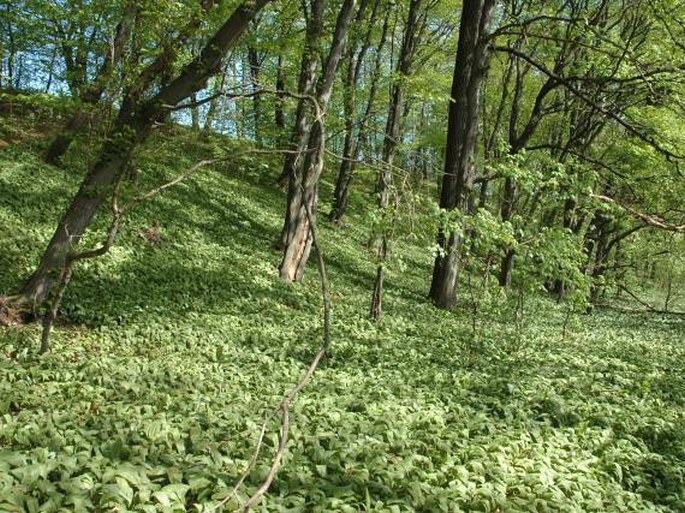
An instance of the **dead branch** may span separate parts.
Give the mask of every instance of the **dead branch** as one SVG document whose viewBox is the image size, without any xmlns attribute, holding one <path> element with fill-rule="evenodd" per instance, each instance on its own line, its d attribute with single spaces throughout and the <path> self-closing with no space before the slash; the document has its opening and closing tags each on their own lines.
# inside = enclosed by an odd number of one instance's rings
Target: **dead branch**
<svg viewBox="0 0 685 513">
<path fill-rule="evenodd" d="M 651 312 L 655 312 L 657 309 L 650 304 L 642 300 L 636 295 L 631 291 L 624 286 L 622 285 L 618 285 L 620 289 L 627 293 L 629 295 L 634 299 L 640 304 L 645 307 Z"/>
<path fill-rule="evenodd" d="M 668 310 L 652 309 L 645 308 L 645 309 L 622 307 L 616 305 L 610 304 L 599 304 L 595 307 L 614 310 L 625 313 L 632 314 L 655 314 L 664 315 L 681 316 L 685 316 L 685 312 Z"/>
<path fill-rule="evenodd" d="M 196 108 L 219 98 L 223 98 L 231 100 L 247 99 L 263 95 L 270 95 L 280 97 L 286 97 L 300 100 L 304 99 L 318 105 L 318 102 L 314 96 L 306 94 L 292 92 L 284 90 L 278 90 L 261 88 L 254 91 L 234 93 L 229 91 L 219 91 L 205 98 L 192 102 L 188 102 L 178 105 L 165 105 L 166 108 L 172 111 L 175 111 L 192 108 Z"/>
<path fill-rule="evenodd" d="M 680 233 L 685 233 L 685 225 L 676 225 L 668 223 L 657 216 L 644 214 L 631 207 L 622 204 L 610 197 L 602 195 L 590 194 L 591 197 L 617 206 L 629 213 L 636 218 L 642 221 L 648 225 L 653 226 L 668 231 Z"/>
<path fill-rule="evenodd" d="M 308 368 L 299 381 L 287 392 L 278 406 L 265 419 L 252 457 L 248 465 L 229 495 L 222 500 L 214 509 L 214 512 L 227 504 L 233 497 L 237 497 L 237 491 L 254 468 L 264 440 L 267 424 L 280 414 L 281 418 L 281 433 L 278 450 L 274 456 L 270 469 L 264 481 L 243 506 L 234 511 L 249 512 L 269 489 L 280 467 L 288 443 L 290 427 L 289 409 L 292 402 L 300 391 L 308 384 L 323 357 L 328 353 L 331 343 L 330 325 L 331 321 L 330 293 L 326 268 L 322 249 L 319 243 L 314 217 L 308 205 L 305 200 L 304 206 L 307 217 L 309 221 L 312 241 L 317 257 L 317 266 L 320 278 L 323 307 L 323 339 L 321 347 L 311 362 Z"/>
</svg>

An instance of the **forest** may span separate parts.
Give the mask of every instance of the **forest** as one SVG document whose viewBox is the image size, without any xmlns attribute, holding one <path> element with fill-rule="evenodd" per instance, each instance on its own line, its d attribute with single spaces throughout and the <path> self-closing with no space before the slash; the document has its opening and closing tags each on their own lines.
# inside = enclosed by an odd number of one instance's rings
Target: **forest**
<svg viewBox="0 0 685 513">
<path fill-rule="evenodd" d="M 669 0 L 0 0 L 0 513 L 41 512 L 685 512 L 685 107 L 685 1 Z"/>
</svg>

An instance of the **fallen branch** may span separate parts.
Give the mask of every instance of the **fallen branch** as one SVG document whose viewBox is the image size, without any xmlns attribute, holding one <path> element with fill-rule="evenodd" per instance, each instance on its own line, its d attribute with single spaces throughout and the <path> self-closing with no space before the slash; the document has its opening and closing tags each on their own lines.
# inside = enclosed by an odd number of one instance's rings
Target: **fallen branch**
<svg viewBox="0 0 685 513">
<path fill-rule="evenodd" d="M 635 313 L 654 313 L 658 314 L 679 315 L 685 315 L 685 312 L 673 311 L 667 309 L 663 309 L 657 308 L 641 299 L 635 294 L 624 286 L 619 284 L 618 287 L 629 295 L 640 304 L 646 308 L 646 310 L 632 309 L 625 309 L 625 311 Z"/>
<path fill-rule="evenodd" d="M 650 311 L 654 312 L 657 310 L 655 307 L 639 298 L 638 296 L 624 286 L 622 285 L 618 285 L 618 287 L 629 295 L 640 304 L 645 307 Z"/>
<path fill-rule="evenodd" d="M 280 467 L 289 440 L 290 426 L 289 409 L 292 402 L 300 391 L 308 384 L 323 357 L 328 353 L 331 343 L 330 327 L 331 323 L 330 293 L 326 268 L 322 250 L 319 244 L 314 217 L 308 205 L 304 201 L 304 206 L 309 223 L 313 246 L 317 256 L 317 266 L 320 278 L 323 307 L 323 337 L 322 345 L 299 381 L 286 393 L 278 406 L 264 420 L 254 452 L 245 470 L 227 497 L 214 507 L 215 512 L 227 504 L 233 497 L 237 497 L 238 490 L 255 466 L 263 444 L 264 437 L 268 423 L 280 414 L 282 427 L 278 450 L 274 456 L 268 473 L 262 484 L 245 503 L 242 507 L 238 507 L 235 511 L 249 512 L 269 489 Z"/>
<path fill-rule="evenodd" d="M 605 303 L 596 305 L 597 308 L 604 308 L 614 310 L 625 313 L 636 314 L 657 314 L 664 315 L 681 316 L 685 316 L 685 312 L 668 310 L 654 309 L 645 308 L 645 309 L 634 308 L 624 307 L 607 303 Z"/>
</svg>

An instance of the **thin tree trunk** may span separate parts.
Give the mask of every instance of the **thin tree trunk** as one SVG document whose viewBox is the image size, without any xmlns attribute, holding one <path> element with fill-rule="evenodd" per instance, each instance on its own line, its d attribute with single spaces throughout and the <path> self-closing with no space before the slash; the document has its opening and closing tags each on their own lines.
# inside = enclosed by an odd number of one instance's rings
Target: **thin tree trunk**
<svg viewBox="0 0 685 513">
<path fill-rule="evenodd" d="M 506 177 L 504 187 L 504 195 L 502 205 L 500 211 L 500 217 L 503 222 L 507 222 L 511 220 L 514 210 L 516 194 L 516 185 L 512 177 Z M 513 268 L 513 264 L 515 252 L 512 248 L 507 248 L 500 267 L 499 282 L 500 286 L 508 287 L 511 283 Z"/>
<path fill-rule="evenodd" d="M 386 14 L 382 32 L 374 63 L 374 67 L 371 77 L 371 85 L 366 109 L 361 119 L 356 119 L 356 93 L 365 56 L 370 46 L 370 41 L 380 4 L 380 0 L 376 0 L 368 24 L 368 28 L 358 49 L 357 40 L 350 42 L 347 63 L 344 85 L 345 136 L 343 146 L 342 156 L 333 196 L 332 208 L 328 218 L 332 223 L 340 224 L 348 205 L 350 194 L 350 187 L 361 147 L 361 140 L 370 111 L 375 100 L 381 58 L 380 54 L 386 38 L 389 15 L 389 10 Z M 368 2 L 367 0 L 361 4 L 355 24 L 360 24 L 364 10 Z"/>
<path fill-rule="evenodd" d="M 318 181 L 324 166 L 325 132 L 324 118 L 331 96 L 337 70 L 343 53 L 347 31 L 357 7 L 357 0 L 344 0 L 338 15 L 331 47 L 316 90 L 316 108 L 314 124 L 309 130 L 306 145 L 299 145 L 307 148 L 302 167 L 294 166 L 289 174 L 288 202 L 282 236 L 284 248 L 284 256 L 279 268 L 281 278 L 288 281 L 301 281 L 311 248 L 311 229 L 306 212 L 307 207 L 313 215 L 312 222 L 316 221 L 316 209 L 318 201 Z M 301 152 L 295 162 L 302 159 Z"/>
<path fill-rule="evenodd" d="M 511 109 L 509 129 L 509 155 L 515 155 L 525 148 L 537 129 L 545 114 L 544 109 L 546 99 L 553 90 L 560 85 L 556 80 L 548 78 L 539 90 L 527 122 L 519 133 L 518 126 L 521 100 L 523 95 L 523 81 L 530 68 L 526 68 L 522 71 L 517 58 L 515 63 L 516 75 L 515 89 Z M 510 222 L 513 216 L 516 207 L 518 192 L 517 182 L 511 177 L 506 177 L 504 187 L 504 192 L 500 214 L 501 222 Z M 515 253 L 514 249 L 510 247 L 505 249 L 505 255 L 501 262 L 499 278 L 499 285 L 505 287 L 510 286 L 512 278 Z M 566 60 L 563 51 L 561 55 L 557 57 L 555 71 L 560 72 Z"/>
<path fill-rule="evenodd" d="M 252 92 L 257 93 L 260 87 L 261 59 L 256 49 L 251 44 L 248 48 L 248 59 Z M 257 145 L 261 145 L 262 141 L 261 120 L 261 96 L 258 94 L 254 94 L 253 99 L 254 127 L 254 135 Z"/>
<path fill-rule="evenodd" d="M 383 145 L 383 163 L 380 168 L 377 187 L 378 199 L 378 206 L 382 219 L 377 250 L 378 264 L 370 312 L 372 317 L 378 322 L 382 312 L 382 304 L 385 263 L 388 256 L 390 243 L 388 231 L 385 225 L 387 215 L 390 191 L 392 185 L 395 160 L 402 133 L 403 113 L 405 109 L 404 90 L 406 81 L 411 74 L 412 62 L 416 51 L 420 29 L 419 23 L 422 0 L 411 0 L 403 34 L 403 38 L 397 65 L 397 71 L 398 77 L 393 84 L 391 93 Z"/>
</svg>

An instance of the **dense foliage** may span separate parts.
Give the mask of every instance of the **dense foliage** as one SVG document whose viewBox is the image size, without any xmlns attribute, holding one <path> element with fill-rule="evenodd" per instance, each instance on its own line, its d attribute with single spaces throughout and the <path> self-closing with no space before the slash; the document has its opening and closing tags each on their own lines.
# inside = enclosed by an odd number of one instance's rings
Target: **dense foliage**
<svg viewBox="0 0 685 513">
<path fill-rule="evenodd" d="M 334 300 L 333 348 L 312 384 L 292 406 L 293 431 L 284 466 L 263 506 L 268 511 L 681 511 L 685 500 L 685 444 L 682 321 L 677 317 L 604 312 L 567 319 L 568 308 L 544 300 L 479 294 L 476 318 L 470 305 L 456 314 L 434 309 L 423 296 L 429 261 L 430 236 L 398 244 L 396 264 L 388 266 L 388 311 L 378 326 L 364 316 L 376 263 L 363 246 L 368 233 L 364 219 L 373 202 L 354 203 L 348 229 L 322 228 Z M 270 185 L 278 174 L 272 160 L 245 156 L 206 171 L 142 207 L 127 220 L 119 243 L 107 257 L 80 265 L 63 305 L 64 322 L 55 329 L 53 353 L 36 355 L 36 326 L 2 330 L 0 378 L 0 511 L 209 511 L 232 487 L 249 460 L 263 416 L 301 372 L 316 349 L 320 328 L 318 285 L 313 279 L 298 287 L 282 282 L 273 270 L 278 258 L 267 236 L 279 226 L 281 194 Z M 43 248 L 53 220 L 77 185 L 84 165 L 75 151 L 68 173 L 39 163 L 44 131 L 28 126 L 14 135 L 20 142 L 3 151 L 1 167 L 1 287 L 12 288 Z M 206 143 L 180 129 L 159 137 L 139 159 L 141 187 L 172 176 L 199 159 L 226 151 L 226 140 L 211 138 Z M 269 434 L 265 450 L 240 497 L 260 483 L 277 440 Z M 158 219 L 162 242 L 156 246 L 138 235 Z M 227 150 L 239 156 L 241 146 Z"/>
<path fill-rule="evenodd" d="M 684 107 L 685 18 L 678 0 L 301 0 L 5 0 L 0 9 L 0 511 L 381 511 L 685 511 L 685 444 L 682 324 L 685 313 Z"/>
</svg>

